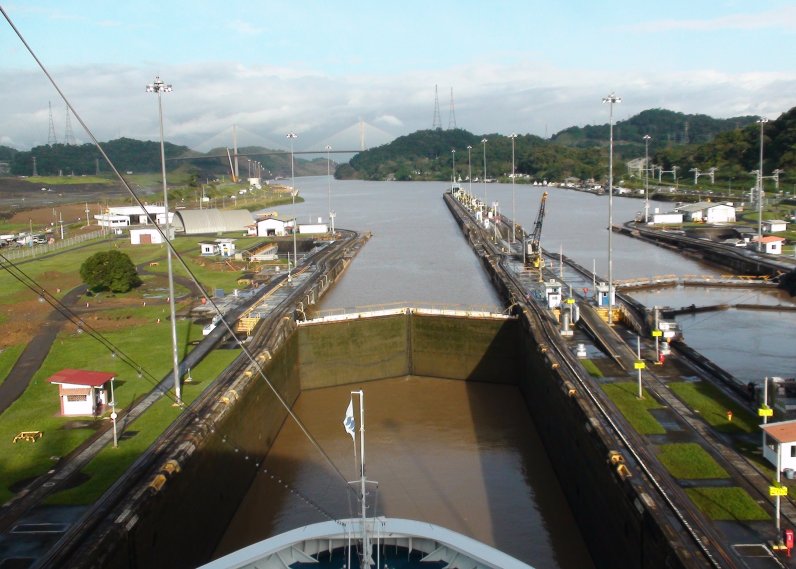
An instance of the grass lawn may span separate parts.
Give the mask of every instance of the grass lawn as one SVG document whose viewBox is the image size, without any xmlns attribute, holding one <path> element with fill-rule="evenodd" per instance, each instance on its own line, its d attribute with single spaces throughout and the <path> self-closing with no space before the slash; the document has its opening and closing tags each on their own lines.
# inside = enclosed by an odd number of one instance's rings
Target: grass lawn
<svg viewBox="0 0 796 569">
<path fill-rule="evenodd" d="M 649 409 L 663 408 L 664 407 L 647 393 L 644 399 L 637 399 L 638 389 L 637 384 L 633 382 L 618 382 L 603 385 L 602 388 L 611 400 L 636 431 L 643 435 L 662 434 L 666 432 L 662 425 L 649 413 Z"/>
<path fill-rule="evenodd" d="M 685 490 L 688 496 L 700 510 L 712 520 L 761 521 L 770 519 L 770 517 L 762 507 L 756 503 L 748 493 L 739 487 L 710 487 L 708 488 L 691 488 Z"/>
<path fill-rule="evenodd" d="M 604 377 L 604 375 L 601 371 L 593 361 L 589 359 L 581 359 L 581 363 L 586 370 L 592 377 L 599 378 Z"/>
<path fill-rule="evenodd" d="M 16 345 L 5 348 L 0 351 L 0 385 L 5 379 L 21 354 L 25 347 L 24 345 Z"/>
<path fill-rule="evenodd" d="M 46 501 L 50 504 L 71 505 L 87 504 L 99 498 L 118 478 L 184 410 L 173 406 L 171 398 L 164 397 L 157 402 L 143 415 L 129 425 L 118 424 L 118 431 L 120 438 L 117 449 L 110 445 L 105 447 L 81 472 L 87 478 L 82 484 L 55 494 Z M 237 350 L 217 350 L 212 352 L 195 368 L 190 371 L 194 382 L 184 384 L 182 393 L 183 401 L 189 405 L 241 352 Z"/>
<path fill-rule="evenodd" d="M 708 424 L 720 431 L 730 434 L 742 432 L 749 433 L 757 432 L 759 421 L 757 417 L 745 409 L 739 406 L 716 387 L 706 381 L 698 381 L 694 382 L 677 382 L 668 384 L 674 394 L 687 405 L 701 415 Z M 732 411 L 732 421 L 728 420 L 727 414 L 728 410 Z"/>
<path fill-rule="evenodd" d="M 102 419 L 65 417 L 59 415 L 58 388 L 46 382 L 48 377 L 63 368 L 86 367 L 96 370 L 116 373 L 115 393 L 118 406 L 123 408 L 150 391 L 155 383 L 165 376 L 171 366 L 170 326 L 155 323 L 163 307 L 134 308 L 135 317 L 116 329 L 103 332 L 103 336 L 141 365 L 144 373 L 139 378 L 137 369 L 133 369 L 87 333 L 77 334 L 73 328 L 68 328 L 57 337 L 50 352 L 40 368 L 34 375 L 25 393 L 0 416 L 0 504 L 14 495 L 12 488 L 15 484 L 45 472 L 59 457 L 64 456 L 93 434 Z M 188 341 L 202 338 L 201 327 L 182 320 L 177 326 L 179 343 L 187 353 Z M 41 430 L 45 435 L 35 443 L 11 443 L 18 431 Z"/>
<path fill-rule="evenodd" d="M 658 455 L 659 459 L 673 477 L 684 479 L 704 479 L 729 478 L 729 474 L 699 445 L 695 443 L 676 443 L 663 445 Z"/>
</svg>

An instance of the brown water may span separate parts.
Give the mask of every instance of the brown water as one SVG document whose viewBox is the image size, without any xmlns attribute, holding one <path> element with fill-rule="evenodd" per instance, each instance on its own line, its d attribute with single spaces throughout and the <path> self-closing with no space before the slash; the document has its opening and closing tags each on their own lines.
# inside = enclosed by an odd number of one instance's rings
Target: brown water
<svg viewBox="0 0 796 569">
<path fill-rule="evenodd" d="M 519 392 L 514 386 L 480 384 L 409 376 L 365 384 L 366 430 L 366 466 L 368 478 L 379 482 L 378 490 L 371 493 L 377 514 L 432 522 L 475 538 L 539 568 L 580 568 L 593 566 Z M 356 516 L 356 503 L 347 491 L 345 482 L 322 458 L 291 420 L 282 429 L 220 545 L 219 555 L 299 526 L 329 519 L 318 508 L 337 518 Z M 302 392 L 294 409 L 347 481 L 356 479 L 351 437 L 343 430 L 342 421 L 351 392 L 360 386 L 348 386 Z M 301 496 L 310 499 L 314 505 L 308 505 Z"/>
</svg>

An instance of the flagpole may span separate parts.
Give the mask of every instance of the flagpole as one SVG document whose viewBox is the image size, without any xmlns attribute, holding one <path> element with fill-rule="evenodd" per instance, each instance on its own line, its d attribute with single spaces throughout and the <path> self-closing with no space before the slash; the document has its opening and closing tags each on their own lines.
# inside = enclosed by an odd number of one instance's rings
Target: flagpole
<svg viewBox="0 0 796 569">
<path fill-rule="evenodd" d="M 364 393 L 362 389 L 351 393 L 359 395 L 360 409 L 360 459 L 361 463 L 360 470 L 361 498 L 362 534 L 363 545 L 362 562 L 362 567 L 370 567 L 372 563 L 370 537 L 366 527 L 367 517 L 366 494 L 365 461 L 365 436 Z"/>
</svg>

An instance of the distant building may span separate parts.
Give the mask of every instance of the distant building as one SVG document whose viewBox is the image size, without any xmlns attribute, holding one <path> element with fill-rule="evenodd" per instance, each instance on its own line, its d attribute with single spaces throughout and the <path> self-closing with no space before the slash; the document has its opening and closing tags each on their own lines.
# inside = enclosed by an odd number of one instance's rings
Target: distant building
<svg viewBox="0 0 796 569">
<path fill-rule="evenodd" d="M 175 211 L 173 225 L 176 231 L 189 235 L 214 234 L 239 231 L 246 232 L 248 227 L 252 224 L 254 218 L 249 210 L 225 210 L 213 209 L 191 210 L 186 209 Z"/>
<path fill-rule="evenodd" d="M 199 242 L 200 250 L 200 254 L 203 256 L 215 256 L 219 255 L 223 257 L 234 257 L 236 248 L 234 239 L 215 239 L 217 240 Z"/>
<path fill-rule="evenodd" d="M 298 224 L 298 234 L 320 234 L 328 232 L 328 225 L 324 223 L 318 223 L 314 224 Z"/>
<path fill-rule="evenodd" d="M 287 229 L 288 223 L 285 221 L 271 217 L 271 218 L 262 219 L 251 225 L 250 224 L 249 234 L 266 237 L 269 236 L 285 236 L 287 233 Z"/>
<path fill-rule="evenodd" d="M 782 232 L 787 230 L 787 222 L 783 220 L 766 220 L 762 222 L 762 231 L 765 233 L 773 233 Z"/>
<path fill-rule="evenodd" d="M 147 225 L 156 223 L 163 223 L 165 220 L 165 210 L 164 206 L 146 205 L 143 208 L 139 206 L 128 206 L 110 207 L 103 213 L 94 216 L 100 226 L 109 227 L 124 227 L 134 225 Z M 170 220 L 173 220 L 174 213 L 169 213 Z"/>
<path fill-rule="evenodd" d="M 756 235 L 752 240 L 753 247 L 756 248 L 758 243 L 763 243 L 763 251 L 764 253 L 777 255 L 782 253 L 782 245 L 786 239 L 774 236 L 764 236 L 760 239 Z"/>
<path fill-rule="evenodd" d="M 63 369 L 50 377 L 47 382 L 59 386 L 60 411 L 62 415 L 73 416 L 94 416 L 102 412 L 103 407 L 109 404 L 109 390 L 112 382 L 115 377 L 115 373 L 72 369 Z"/>
<path fill-rule="evenodd" d="M 692 204 L 686 204 L 675 208 L 675 211 L 683 213 L 685 221 L 709 223 L 730 223 L 736 221 L 735 209 L 732 205 L 708 202 L 700 202 Z"/>
<path fill-rule="evenodd" d="M 253 261 L 275 261 L 278 257 L 278 245 L 274 243 L 269 243 L 259 248 L 251 254 L 250 259 Z"/>
<path fill-rule="evenodd" d="M 666 213 L 654 213 L 651 219 L 651 223 L 655 225 L 682 225 L 683 221 L 683 213 L 671 212 Z"/>
<path fill-rule="evenodd" d="M 130 231 L 130 240 L 132 245 L 151 244 L 160 244 L 164 242 L 161 232 L 154 228 L 132 228 Z"/>
</svg>

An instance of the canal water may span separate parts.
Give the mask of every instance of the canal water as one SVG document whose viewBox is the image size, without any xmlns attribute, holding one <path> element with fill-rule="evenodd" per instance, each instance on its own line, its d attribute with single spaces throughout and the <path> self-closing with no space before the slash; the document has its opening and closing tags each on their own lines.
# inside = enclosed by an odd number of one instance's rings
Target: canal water
<svg viewBox="0 0 796 569">
<path fill-rule="evenodd" d="M 571 569 L 593 567 L 517 387 L 425 378 L 411 376 L 364 384 L 366 415 L 366 471 L 369 479 L 378 482 L 378 489 L 369 489 L 375 513 L 435 523 L 487 543 L 540 569 L 560 567 Z M 345 482 L 329 467 L 291 420 L 280 431 L 261 471 L 228 529 L 218 553 L 222 554 L 301 525 L 329 519 L 320 510 L 335 518 L 357 517 L 357 504 L 347 491 Z M 347 480 L 357 480 L 352 440 L 341 425 L 352 390 L 360 385 L 304 391 L 293 408 Z"/>
<path fill-rule="evenodd" d="M 373 240 L 365 246 L 340 283 L 322 300 L 321 309 L 335 309 L 395 302 L 459 304 L 499 308 L 499 299 L 443 202 L 442 194 L 450 185 L 442 182 L 378 182 L 330 180 L 324 176 L 298 178 L 295 183 L 306 202 L 277 209 L 283 215 L 298 215 L 300 222 L 328 218 L 329 198 L 337 215 L 335 226 L 374 232 Z M 608 197 L 581 192 L 520 184 L 472 184 L 472 192 L 483 199 L 485 190 L 490 203 L 497 200 L 501 212 L 518 220 L 528 231 L 533 227 L 543 191 L 549 191 L 542 234 L 542 247 L 552 252 L 561 252 L 605 278 L 607 274 Z M 763 313 L 752 310 L 736 310 L 679 318 L 687 343 L 745 382 L 768 375 L 796 375 L 796 360 L 782 344 L 796 326 L 796 312 Z M 617 279 L 661 275 L 722 275 L 725 271 L 627 236 L 613 234 L 613 277 Z M 793 300 L 775 290 L 752 293 L 741 288 L 718 293 L 715 288 L 687 287 L 679 298 L 670 296 L 672 289 L 633 295 L 649 306 L 718 305 L 717 296 L 757 298 L 747 303 L 794 305 Z M 644 209 L 644 200 L 614 196 L 613 220 L 616 225 L 632 219 Z M 650 211 L 657 207 L 665 211 L 670 205 L 651 201 Z"/>
<path fill-rule="evenodd" d="M 411 377 L 369 383 L 365 388 L 368 405 L 368 475 L 380 483 L 376 511 L 392 516 L 428 520 L 489 543 L 537 567 L 575 568 L 592 566 L 521 398 L 514 388 Z M 428 182 L 407 183 L 343 181 L 314 177 L 295 180 L 304 202 L 276 208 L 281 216 L 296 215 L 300 223 L 327 220 L 330 196 L 338 227 L 374 233 L 340 280 L 323 299 L 320 309 L 351 309 L 395 303 L 479 307 L 499 311 L 504 308 L 441 198 L 448 184 Z M 299 525 L 326 519 L 323 512 L 335 517 L 352 515 L 354 506 L 346 496 L 345 485 L 306 443 L 292 423 L 287 421 L 217 552 L 223 553 Z M 744 310 L 704 314 L 703 326 L 684 326 L 686 340 L 698 350 L 715 347 L 721 351 L 705 353 L 734 374 L 752 358 L 758 374 L 776 375 L 791 358 L 777 359 L 782 348 L 768 334 L 773 315 Z M 546 250 L 561 251 L 604 277 L 607 273 L 607 197 L 551 188 L 541 241 Z M 342 430 L 342 418 L 352 386 L 302 392 L 295 409 L 346 478 L 354 479 L 351 438 Z M 615 279 L 664 274 L 720 274 L 717 270 L 663 249 L 617 234 L 613 240 Z M 489 200 L 499 200 L 501 211 L 511 217 L 514 190 L 517 220 L 526 228 L 532 228 L 544 188 L 522 185 L 489 184 Z M 648 295 L 651 304 L 716 304 L 712 289 L 687 289 L 683 298 Z M 643 206 L 642 200 L 614 198 L 614 223 L 632 219 Z M 791 314 L 782 312 L 781 331 L 796 324 Z M 766 303 L 780 302 L 777 293 L 762 292 Z M 483 189 L 474 185 L 472 190 L 482 197 Z M 729 291 L 740 296 L 749 291 Z M 746 341 L 744 352 L 736 348 Z"/>
</svg>

